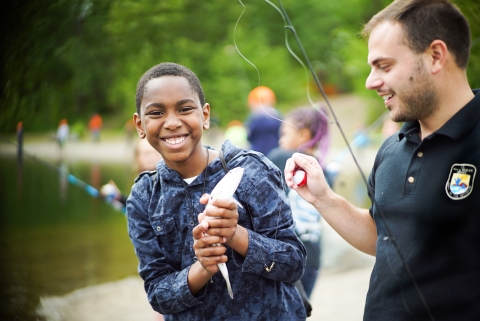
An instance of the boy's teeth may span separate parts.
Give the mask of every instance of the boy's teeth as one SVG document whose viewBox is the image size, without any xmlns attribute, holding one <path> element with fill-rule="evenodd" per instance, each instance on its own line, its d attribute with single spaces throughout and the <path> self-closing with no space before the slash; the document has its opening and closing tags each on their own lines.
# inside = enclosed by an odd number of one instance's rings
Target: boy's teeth
<svg viewBox="0 0 480 321">
<path fill-rule="evenodd" d="M 165 140 L 167 143 L 172 144 L 178 144 L 185 140 L 185 136 L 181 136 L 181 137 L 166 139 Z"/>
</svg>

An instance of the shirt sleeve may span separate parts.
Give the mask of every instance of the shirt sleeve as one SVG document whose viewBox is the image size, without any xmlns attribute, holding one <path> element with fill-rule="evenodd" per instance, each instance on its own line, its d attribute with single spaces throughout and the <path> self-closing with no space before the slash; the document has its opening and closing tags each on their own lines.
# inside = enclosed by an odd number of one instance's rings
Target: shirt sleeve
<svg viewBox="0 0 480 321">
<path fill-rule="evenodd" d="M 249 246 L 242 268 L 242 272 L 257 274 L 276 281 L 294 283 L 302 277 L 306 260 L 306 251 L 303 244 L 296 235 L 290 205 L 284 190 L 282 177 L 279 168 L 262 156 L 263 161 L 256 162 L 245 167 L 248 171 L 245 182 L 242 186 L 245 198 L 241 200 L 248 206 L 247 215 L 251 215 L 253 228 L 248 230 Z"/>
<path fill-rule="evenodd" d="M 206 287 L 200 291 L 196 298 L 192 295 L 188 286 L 187 281 L 188 273 L 191 265 L 183 269 L 178 269 L 171 255 L 164 250 L 157 237 L 157 234 L 162 233 L 162 229 L 152 226 L 148 213 L 148 209 L 151 199 L 153 184 L 149 177 L 142 177 L 133 187 L 130 195 L 127 200 L 127 211 L 128 233 L 133 245 L 139 261 L 138 271 L 143 280 L 148 299 L 153 309 L 163 314 L 172 314 L 180 312 L 194 306 L 202 303 L 201 298 L 205 295 Z"/>
</svg>

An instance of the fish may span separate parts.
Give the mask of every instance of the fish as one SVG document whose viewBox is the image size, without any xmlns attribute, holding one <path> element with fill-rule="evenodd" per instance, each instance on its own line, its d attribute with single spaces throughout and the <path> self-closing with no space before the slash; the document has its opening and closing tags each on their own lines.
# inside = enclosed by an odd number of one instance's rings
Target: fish
<svg viewBox="0 0 480 321">
<path fill-rule="evenodd" d="M 238 201 L 233 198 L 233 196 L 243 176 L 244 169 L 240 167 L 237 167 L 230 170 L 216 185 L 212 191 L 209 199 L 206 206 L 206 210 L 210 207 L 216 207 L 212 204 L 214 199 L 230 199 L 236 203 L 239 207 L 244 208 Z M 220 271 L 226 282 L 228 293 L 232 300 L 233 298 L 233 293 L 229 279 L 228 271 L 227 267 L 225 263 L 216 264 L 218 265 Z M 216 218 L 211 216 L 205 215 L 203 219 L 208 220 Z M 211 246 L 220 246 L 220 244 L 218 243 Z"/>
</svg>

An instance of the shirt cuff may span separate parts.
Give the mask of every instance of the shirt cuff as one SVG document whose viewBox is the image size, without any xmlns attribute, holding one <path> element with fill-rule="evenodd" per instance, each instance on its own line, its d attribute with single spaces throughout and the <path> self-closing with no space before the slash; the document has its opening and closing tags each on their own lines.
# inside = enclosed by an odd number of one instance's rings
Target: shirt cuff
<svg viewBox="0 0 480 321">
<path fill-rule="evenodd" d="M 245 272 L 260 275 L 265 271 L 265 265 L 269 266 L 272 262 L 269 253 L 272 251 L 268 250 L 271 248 L 269 242 L 268 238 L 260 235 L 250 230 L 246 230 L 248 231 L 249 244 L 247 254 L 243 261 L 242 272 Z"/>
</svg>

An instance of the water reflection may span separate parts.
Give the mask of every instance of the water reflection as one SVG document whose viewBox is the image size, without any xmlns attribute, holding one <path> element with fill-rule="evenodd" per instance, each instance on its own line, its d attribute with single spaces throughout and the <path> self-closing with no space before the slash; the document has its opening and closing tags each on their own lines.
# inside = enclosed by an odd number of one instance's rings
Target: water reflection
<svg viewBox="0 0 480 321">
<path fill-rule="evenodd" d="M 33 159 L 25 158 L 22 164 L 13 157 L 0 158 L 0 179 L 1 183 L 0 202 L 2 210 L 0 216 L 0 285 L 0 320 L 39 320 L 35 313 L 40 296 L 62 295 L 79 288 L 116 280 L 136 274 L 137 261 L 126 231 L 126 220 L 123 214 L 101 200 L 91 197 L 84 191 L 74 186 L 69 186 L 65 178 L 67 173 L 71 173 L 97 188 L 102 183 L 114 178 L 121 189 L 128 192 L 135 176 L 128 165 L 75 163 L 69 164 L 63 161 L 53 167 L 56 171 Z M 95 182 L 88 181 L 94 176 Z"/>
</svg>

